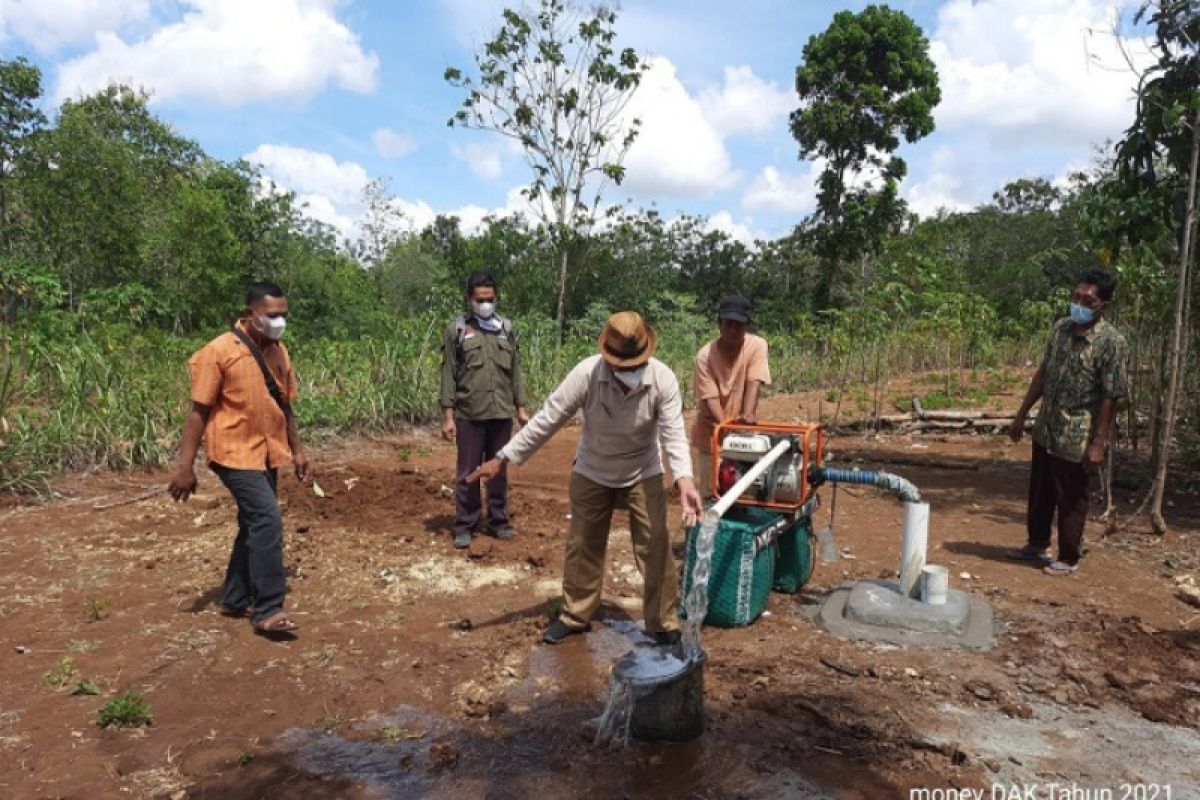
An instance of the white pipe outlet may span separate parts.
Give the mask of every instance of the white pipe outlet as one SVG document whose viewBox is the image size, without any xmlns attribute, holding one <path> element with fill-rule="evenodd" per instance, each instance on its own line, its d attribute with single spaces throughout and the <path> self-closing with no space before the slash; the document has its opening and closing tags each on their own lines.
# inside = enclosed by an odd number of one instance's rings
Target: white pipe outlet
<svg viewBox="0 0 1200 800">
<path fill-rule="evenodd" d="M 752 467 L 725 493 L 719 498 L 708 513 L 715 514 L 718 518 L 724 515 L 729 509 L 749 488 L 753 483 L 783 455 L 792 448 L 791 441 L 784 439 L 779 442 Z"/>
<path fill-rule="evenodd" d="M 930 605 L 946 605 L 949 586 L 949 572 L 946 566 L 927 565 L 921 569 L 920 590 L 921 602 Z"/>
<path fill-rule="evenodd" d="M 904 503 L 904 520 L 899 585 L 899 592 L 906 597 L 916 597 L 920 591 L 918 583 L 922 568 L 926 565 L 927 543 L 928 539 L 929 503 Z"/>
</svg>

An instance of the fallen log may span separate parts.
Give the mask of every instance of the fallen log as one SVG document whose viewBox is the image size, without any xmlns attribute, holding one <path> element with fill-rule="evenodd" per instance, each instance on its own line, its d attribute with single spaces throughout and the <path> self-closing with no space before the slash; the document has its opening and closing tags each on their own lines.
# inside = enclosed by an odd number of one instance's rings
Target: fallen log
<svg viewBox="0 0 1200 800">
<path fill-rule="evenodd" d="M 939 469 L 975 471 L 979 469 L 980 463 L 976 460 L 962 458 L 925 456 L 848 450 L 844 451 L 838 450 L 837 455 L 837 462 L 852 462 L 868 464 L 911 466 Z"/>
</svg>

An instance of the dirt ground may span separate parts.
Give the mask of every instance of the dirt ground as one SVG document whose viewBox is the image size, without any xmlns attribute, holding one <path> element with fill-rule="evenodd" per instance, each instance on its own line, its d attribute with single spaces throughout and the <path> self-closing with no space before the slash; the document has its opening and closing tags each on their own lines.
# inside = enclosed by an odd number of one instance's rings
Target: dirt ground
<svg viewBox="0 0 1200 800">
<path fill-rule="evenodd" d="M 513 521 L 520 534 L 510 542 L 480 541 L 466 554 L 449 544 L 453 448 L 427 431 L 327 446 L 313 459 L 324 500 L 288 478 L 281 481 L 292 614 L 303 627 L 293 641 L 269 641 L 215 608 L 235 523 L 233 504 L 213 475 L 202 473 L 200 494 L 183 506 L 162 495 L 97 510 L 165 483 L 164 474 L 100 475 L 63 481 L 57 500 L 0 510 L 0 798 L 527 798 L 902 798 L 915 788 L 1078 785 L 1118 790 L 1122 783 L 1171 785 L 1171 798 L 1200 797 L 1200 610 L 1175 599 L 1174 579 L 1200 572 L 1200 498 L 1182 488 L 1171 493 L 1167 537 L 1127 533 L 1104 539 L 1092 522 L 1082 569 L 1073 579 L 1051 578 L 1002 556 L 1022 542 L 1029 447 L 983 436 L 837 437 L 829 463 L 883 464 L 918 484 L 932 505 L 929 560 L 951 566 L 952 585 L 990 601 L 998 617 L 996 645 L 989 653 L 910 650 L 849 643 L 814 628 L 807 616 L 820 593 L 847 580 L 895 575 L 902 516 L 896 500 L 867 491 L 840 491 L 835 527 L 843 558 L 819 567 L 800 596 L 772 595 L 768 614 L 747 629 L 705 631 L 708 732 L 696 744 L 611 750 L 592 746 L 589 722 L 599 713 L 611 662 L 628 648 L 640 616 L 640 585 L 621 513 L 614 522 L 603 621 L 592 634 L 551 649 L 536 642 L 559 584 L 568 507 L 565 488 L 578 428 L 568 428 L 512 478 Z M 152 707 L 152 726 L 122 730 L 97 728 L 100 706 L 126 689 L 139 691 Z M 777 421 L 813 418 L 812 397 L 773 397 L 759 415 Z M 99 696 L 69 693 L 83 678 L 96 683 Z"/>
</svg>

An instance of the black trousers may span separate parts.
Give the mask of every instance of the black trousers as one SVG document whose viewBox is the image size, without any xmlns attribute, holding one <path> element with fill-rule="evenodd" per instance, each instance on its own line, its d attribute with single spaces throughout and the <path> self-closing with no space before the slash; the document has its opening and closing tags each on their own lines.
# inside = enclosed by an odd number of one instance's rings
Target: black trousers
<svg viewBox="0 0 1200 800">
<path fill-rule="evenodd" d="M 472 532 L 478 528 L 481 517 L 481 491 L 479 482 L 468 483 L 465 478 L 484 462 L 491 459 L 511 439 L 512 419 L 486 420 L 466 420 L 461 418 L 456 420 L 457 459 L 456 506 L 454 533 Z M 488 515 L 490 524 L 497 526 L 509 524 L 507 506 L 507 476 L 505 470 L 487 484 Z"/>
<path fill-rule="evenodd" d="M 214 463 L 213 469 L 235 499 L 238 510 L 238 531 L 227 568 L 222 605 L 234 609 L 254 608 L 254 621 L 260 621 L 282 610 L 286 591 L 286 578 L 283 556 L 283 529 L 281 515 L 276 495 L 277 471 L 273 469 L 259 470 L 230 469 Z"/>
<path fill-rule="evenodd" d="M 1087 516 L 1089 476 L 1082 464 L 1054 457 L 1041 445 L 1034 441 L 1030 480 L 1027 521 L 1028 543 L 1031 547 L 1044 550 L 1051 546 L 1051 524 L 1057 512 L 1059 560 L 1074 566 L 1080 559 L 1083 534 Z"/>
</svg>

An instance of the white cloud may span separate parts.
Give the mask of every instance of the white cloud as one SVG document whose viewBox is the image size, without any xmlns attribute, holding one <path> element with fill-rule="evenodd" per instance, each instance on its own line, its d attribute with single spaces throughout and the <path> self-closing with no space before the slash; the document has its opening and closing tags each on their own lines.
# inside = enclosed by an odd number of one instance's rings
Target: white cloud
<svg viewBox="0 0 1200 800">
<path fill-rule="evenodd" d="M 294 192 L 310 217 L 332 226 L 346 239 L 356 239 L 366 210 L 363 201 L 363 191 L 371 178 L 365 168 L 354 161 L 339 161 L 330 154 L 286 145 L 264 144 L 245 156 L 246 160 L 260 165 L 270 186 Z M 472 204 L 438 210 L 423 199 L 392 198 L 392 206 L 404 216 L 403 228 L 410 231 L 418 231 L 431 224 L 439 213 L 458 217 L 464 232 L 473 233 L 481 228 L 486 217 L 504 217 L 518 213 L 533 221 L 537 216 L 521 192 L 523 187 L 517 186 L 507 191 L 504 205 L 494 207 Z"/>
<path fill-rule="evenodd" d="M 726 66 L 724 72 L 724 85 L 707 87 L 700 93 L 699 100 L 705 116 L 717 131 L 723 135 L 758 134 L 769 132 L 781 125 L 780 121 L 798 105 L 798 99 L 790 92 L 779 89 L 774 83 L 765 81 L 758 77 L 749 66 Z"/>
<path fill-rule="evenodd" d="M 116 30 L 148 19 L 159 0 L 0 0 L 0 41 L 11 37 L 28 43 L 42 53 L 53 53 L 65 45 L 90 41 L 99 32 Z"/>
<path fill-rule="evenodd" d="M 493 140 L 488 141 L 472 142 L 461 145 L 454 143 L 450 144 L 450 152 L 457 159 L 467 164 L 475 175 L 484 181 L 494 181 L 500 178 L 504 171 L 507 161 L 521 152 L 519 145 L 511 139 Z"/>
<path fill-rule="evenodd" d="M 408 134 L 397 132 L 389 128 L 379 128 L 372 133 L 372 141 L 379 155 L 385 158 L 399 158 L 417 150 L 417 144 L 414 138 Z"/>
<path fill-rule="evenodd" d="M 116 79 L 149 88 L 158 102 L 186 97 L 210 100 L 230 107 L 265 100 L 303 101 L 331 84 L 364 94 L 375 90 L 379 61 L 375 54 L 364 52 L 357 35 L 336 18 L 338 0 L 183 0 L 189 9 L 178 22 L 166 25 L 144 39 L 129 43 L 113 32 L 97 33 L 95 50 L 61 65 L 56 100 L 98 90 Z"/>
<path fill-rule="evenodd" d="M 732 214 L 725 210 L 721 210 L 708 217 L 705 227 L 705 231 L 722 231 L 743 244 L 749 246 L 755 245 L 756 241 L 769 239 L 768 234 L 763 231 L 753 228 L 753 219 L 748 217 L 739 222 L 735 220 Z"/>
<path fill-rule="evenodd" d="M 936 33 L 931 42 L 931 54 L 938 67 L 944 99 L 935 112 L 939 126 L 946 130 L 979 125 L 1004 138 L 1007 143 L 1094 142 L 1119 134 L 1131 119 L 1136 76 L 1128 69 L 1111 31 L 1115 13 L 1112 4 L 1103 0 L 951 0 L 940 8 Z M 1127 50 L 1143 67 L 1149 58 L 1142 42 L 1126 39 Z"/>
<path fill-rule="evenodd" d="M 975 205 L 965 195 L 964 182 L 955 151 L 948 147 L 943 146 L 934 152 L 930 164 L 930 176 L 919 182 L 906 184 L 901 194 L 907 202 L 911 211 L 922 217 L 934 216 L 941 210 L 952 211 L 966 211 Z"/>
<path fill-rule="evenodd" d="M 699 102 L 691 96 L 676 75 L 676 69 L 668 59 L 658 57 L 649 59 L 650 68 L 643 78 L 627 109 L 630 116 L 642 119 L 642 128 L 626 159 L 627 176 L 622 187 L 635 194 L 705 197 L 735 184 L 739 177 L 732 167 L 721 136 L 705 116 Z"/>
<path fill-rule="evenodd" d="M 815 163 L 809 163 L 806 172 L 795 174 L 783 173 L 773 166 L 765 167 L 749 186 L 742 197 L 742 206 L 749 211 L 759 211 L 782 212 L 794 214 L 805 214 L 810 212 L 816 207 L 817 179 L 821 167 Z"/>
<path fill-rule="evenodd" d="M 286 145 L 264 144 L 245 156 L 247 160 L 261 165 L 267 175 L 283 186 L 299 193 L 324 195 L 339 205 L 361 201 L 361 192 L 369 180 L 368 172 L 360 165 L 353 161 L 339 162 L 329 154 Z"/>
<path fill-rule="evenodd" d="M 264 174 L 273 184 L 296 193 L 298 200 L 306 205 L 308 215 L 335 228 L 345 237 L 351 237 L 363 212 L 362 193 L 369 180 L 368 172 L 360 165 L 352 161 L 340 162 L 329 154 L 285 145 L 263 144 L 245 156 L 246 160 L 261 165 Z"/>
</svg>

